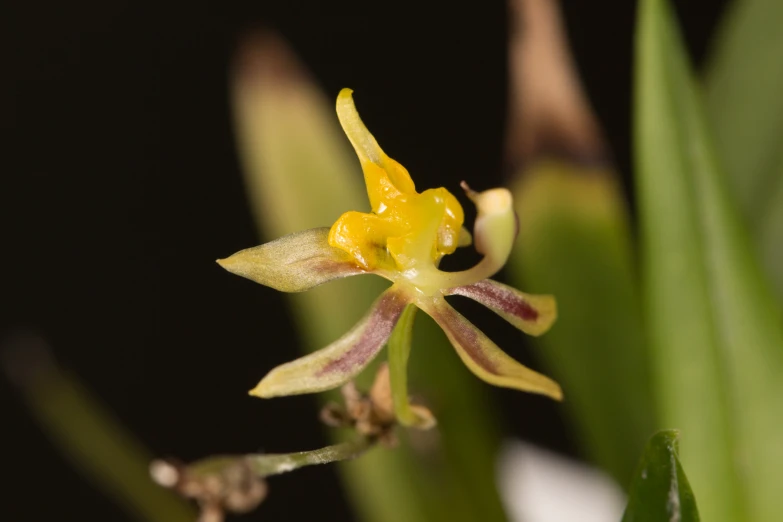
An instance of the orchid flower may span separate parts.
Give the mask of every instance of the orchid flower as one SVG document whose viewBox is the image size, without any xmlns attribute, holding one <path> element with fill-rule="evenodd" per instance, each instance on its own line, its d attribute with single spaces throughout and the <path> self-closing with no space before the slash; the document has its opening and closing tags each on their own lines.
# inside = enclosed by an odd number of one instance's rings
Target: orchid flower
<svg viewBox="0 0 783 522">
<path fill-rule="evenodd" d="M 463 181 L 462 188 L 478 209 L 472 237 L 462 226 L 465 213 L 456 198 L 444 187 L 417 192 L 407 169 L 385 154 L 359 117 L 349 88 L 339 92 L 336 105 L 338 118 L 361 162 L 372 212 L 347 211 L 329 228 L 317 228 L 295 233 L 256 247 L 241 251 L 217 262 L 228 271 L 284 292 L 300 292 L 338 278 L 371 273 L 387 279 L 393 284 L 380 295 L 356 326 L 325 348 L 271 370 L 249 394 L 264 398 L 324 391 L 341 386 L 361 372 L 389 341 L 389 356 L 395 411 L 401 423 L 420 426 L 433 424 L 425 409 L 408 404 L 405 373 L 410 345 L 412 319 L 417 307 L 432 317 L 444 331 L 460 358 L 475 375 L 491 384 L 545 395 L 558 400 L 563 396 L 559 384 L 515 361 L 445 301 L 447 296 L 464 296 L 483 304 L 522 331 L 536 337 L 549 329 L 556 317 L 556 302 L 551 295 L 530 295 L 490 279 L 506 263 L 518 230 L 510 192 L 503 187 L 475 193 Z M 458 247 L 471 245 L 484 257 L 472 269 L 447 273 L 438 267 L 443 256 L 454 253 Z"/>
</svg>

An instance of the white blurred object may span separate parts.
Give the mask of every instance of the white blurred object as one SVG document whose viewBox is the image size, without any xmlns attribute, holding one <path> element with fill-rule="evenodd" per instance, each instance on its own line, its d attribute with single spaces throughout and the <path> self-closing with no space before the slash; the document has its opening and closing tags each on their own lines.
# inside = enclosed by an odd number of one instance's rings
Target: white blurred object
<svg viewBox="0 0 783 522">
<path fill-rule="evenodd" d="M 626 499 L 622 490 L 608 475 L 597 469 L 537 447 L 520 441 L 507 441 L 501 451 L 498 469 L 500 492 L 505 506 L 511 520 L 517 522 L 616 522 L 622 518 Z"/>
</svg>

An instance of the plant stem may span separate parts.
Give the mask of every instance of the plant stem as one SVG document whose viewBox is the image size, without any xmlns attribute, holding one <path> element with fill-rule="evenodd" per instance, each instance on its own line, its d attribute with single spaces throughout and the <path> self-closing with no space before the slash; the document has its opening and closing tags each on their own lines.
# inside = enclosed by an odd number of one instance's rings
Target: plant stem
<svg viewBox="0 0 783 522">
<path fill-rule="evenodd" d="M 420 423 L 420 418 L 412 409 L 409 401 L 407 383 L 407 365 L 411 347 L 412 333 L 415 315 L 417 309 L 415 305 L 409 304 L 403 312 L 388 341 L 388 357 L 391 385 L 395 414 L 400 424 L 407 426 L 414 426 Z"/>
<path fill-rule="evenodd" d="M 375 445 L 375 440 L 367 437 L 358 437 L 349 441 L 314 450 L 281 454 L 252 454 L 241 456 L 221 456 L 209 457 L 191 464 L 188 469 L 191 474 L 204 476 L 219 473 L 224 469 L 244 459 L 257 476 L 264 477 L 285 473 L 305 466 L 323 464 L 352 459 L 361 455 Z"/>
</svg>

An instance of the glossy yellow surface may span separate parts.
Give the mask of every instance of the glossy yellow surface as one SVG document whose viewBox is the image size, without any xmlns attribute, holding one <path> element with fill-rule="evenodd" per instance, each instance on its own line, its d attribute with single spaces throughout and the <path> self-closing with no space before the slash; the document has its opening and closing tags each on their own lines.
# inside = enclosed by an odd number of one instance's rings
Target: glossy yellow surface
<svg viewBox="0 0 783 522">
<path fill-rule="evenodd" d="M 329 244 L 350 254 L 361 267 L 367 270 L 386 269 L 404 271 L 418 268 L 423 264 L 436 266 L 442 256 L 456 251 L 464 216 L 463 209 L 455 197 L 445 188 L 430 189 L 418 194 L 407 170 L 384 153 L 358 117 L 349 89 L 343 89 L 338 96 L 337 105 L 338 116 L 361 161 L 372 212 L 364 213 L 353 211 L 344 213 L 331 228 L 328 239 Z"/>
</svg>

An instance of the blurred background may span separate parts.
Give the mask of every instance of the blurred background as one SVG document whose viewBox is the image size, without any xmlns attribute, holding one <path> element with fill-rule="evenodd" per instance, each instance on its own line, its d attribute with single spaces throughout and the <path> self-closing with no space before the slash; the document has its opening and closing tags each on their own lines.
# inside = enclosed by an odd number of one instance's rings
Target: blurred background
<svg viewBox="0 0 783 522">
<path fill-rule="evenodd" d="M 3 9 L 4 68 L 0 124 L 5 132 L 2 173 L 2 339 L 29 332 L 45 340 L 58 362 L 72 371 L 155 456 L 176 456 L 187 461 L 214 453 L 311 449 L 326 444 L 325 430 L 318 424 L 316 398 L 308 396 L 262 401 L 245 394 L 271 368 L 299 354 L 297 330 L 284 295 L 225 273 L 213 260 L 261 242 L 243 184 L 231 103 L 231 72 L 241 41 L 259 30 L 273 31 L 286 41 L 330 101 L 343 86 L 354 89 L 359 112 L 385 150 L 409 169 L 419 187 L 445 186 L 455 193 L 460 179 L 479 189 L 502 185 L 508 172 L 504 151 L 509 109 L 509 8 L 504 2 L 444 7 L 402 2 L 236 2 L 222 3 L 12 2 Z M 1 379 L 6 473 L 11 485 L 3 496 L 8 520 L 130 520 L 127 514 L 80 476 L 43 433 L 12 385 Z M 563 16 L 578 72 L 607 142 L 631 208 L 631 96 L 634 2 L 563 2 Z M 270 498 L 248 520 L 353 520 L 334 467 L 326 465 L 273 479 Z M 498 408 L 502 436 L 521 439 L 577 459 L 587 459 L 564 419 L 563 406 L 540 397 L 480 386 Z M 725 2 L 675 1 L 688 47 L 698 66 Z M 459 306 L 502 347 L 522 362 L 540 369 L 540 362 L 518 333 L 478 306 Z"/>
</svg>

